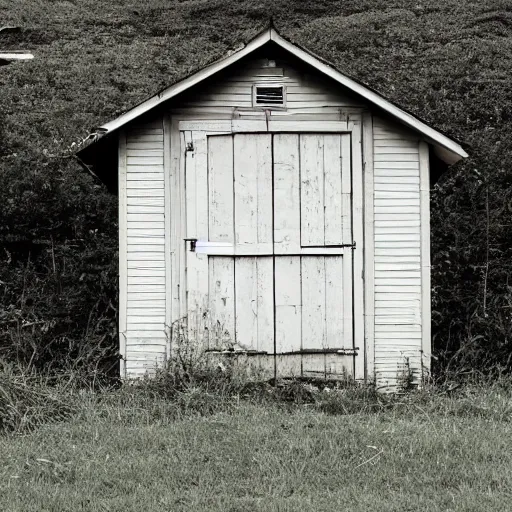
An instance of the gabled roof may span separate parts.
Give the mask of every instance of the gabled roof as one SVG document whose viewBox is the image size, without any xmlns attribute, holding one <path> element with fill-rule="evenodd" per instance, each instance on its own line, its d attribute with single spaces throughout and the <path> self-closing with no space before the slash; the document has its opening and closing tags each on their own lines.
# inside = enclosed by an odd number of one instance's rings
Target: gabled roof
<svg viewBox="0 0 512 512">
<path fill-rule="evenodd" d="M 433 144 L 439 157 L 448 164 L 452 164 L 468 156 L 460 144 L 430 126 L 415 116 L 405 111 L 366 86 L 340 72 L 331 64 L 294 44 L 282 37 L 273 26 L 264 30 L 241 49 L 203 68 L 197 72 L 163 90 L 115 119 L 101 126 L 92 137 L 95 142 L 104 135 L 110 134 L 130 122 L 195 85 L 230 66 L 269 42 L 273 42 L 299 59 L 308 64 L 374 105 L 401 123 L 424 136 L 428 143 Z"/>
</svg>

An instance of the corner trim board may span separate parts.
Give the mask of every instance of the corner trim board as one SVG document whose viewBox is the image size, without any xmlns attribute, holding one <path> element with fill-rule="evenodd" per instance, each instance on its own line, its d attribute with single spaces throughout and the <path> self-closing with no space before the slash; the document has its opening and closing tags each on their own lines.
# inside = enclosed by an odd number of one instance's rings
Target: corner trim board
<svg viewBox="0 0 512 512">
<path fill-rule="evenodd" d="M 170 150 L 169 173 L 169 186 L 168 193 L 169 211 L 170 217 L 168 227 L 170 231 L 168 235 L 170 239 L 169 245 L 170 251 L 169 262 L 170 280 L 170 287 L 166 294 L 169 299 L 170 319 L 171 335 L 172 336 L 172 324 L 180 318 L 180 298 L 179 294 L 180 282 L 180 246 L 176 244 L 182 239 L 181 230 L 180 186 L 181 144 L 179 126 L 179 122 L 175 117 L 171 117 L 170 122 Z"/>
<path fill-rule="evenodd" d="M 365 296 L 364 300 L 365 322 L 365 343 L 364 347 L 365 369 L 365 382 L 373 382 L 375 377 L 374 373 L 375 351 L 375 290 L 374 263 L 375 259 L 374 246 L 374 198 L 373 131 L 373 117 L 371 112 L 363 112 L 363 160 L 364 198 L 364 281 Z"/>
<path fill-rule="evenodd" d="M 164 114 L 163 121 L 164 169 L 164 222 L 165 244 L 165 284 L 166 288 L 165 295 L 165 324 L 166 346 L 166 359 L 169 360 L 171 348 L 172 302 L 172 276 L 171 253 L 171 156 L 171 118 L 169 114 Z"/>
<path fill-rule="evenodd" d="M 353 252 L 353 315 L 354 329 L 353 333 L 354 345 L 358 345 L 360 341 L 364 344 L 365 336 L 364 266 L 364 257 L 363 253 L 364 243 L 364 188 L 363 165 L 362 116 L 354 116 L 351 123 L 352 127 L 351 132 L 352 176 L 352 218 L 353 240 L 359 249 Z M 354 379 L 364 381 L 365 375 L 364 349 L 359 357 L 354 358 Z"/>
<path fill-rule="evenodd" d="M 420 196 L 421 228 L 421 271 L 422 303 L 421 307 L 422 343 L 422 351 L 421 364 L 430 372 L 432 347 L 431 336 L 431 266 L 430 243 L 430 181 L 429 158 L 429 148 L 427 142 L 419 142 Z"/>
<path fill-rule="evenodd" d="M 119 133 L 118 144 L 118 164 L 119 168 L 118 179 L 119 207 L 118 211 L 119 217 L 118 221 L 119 223 L 119 350 L 121 358 L 120 361 L 120 375 L 123 380 L 126 376 L 126 342 L 127 320 L 127 225 L 127 165 L 126 134 L 124 130 Z"/>
</svg>

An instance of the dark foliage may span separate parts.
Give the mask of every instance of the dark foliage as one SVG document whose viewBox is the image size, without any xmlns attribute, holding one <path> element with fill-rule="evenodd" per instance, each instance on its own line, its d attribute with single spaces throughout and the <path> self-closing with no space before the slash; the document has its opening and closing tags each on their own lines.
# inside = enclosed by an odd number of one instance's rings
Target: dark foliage
<svg viewBox="0 0 512 512">
<path fill-rule="evenodd" d="M 116 307 L 117 244 L 116 219 L 117 215 L 115 198 L 108 195 L 86 175 L 69 161 L 19 153 L 0 169 L 0 180 L 4 185 L 0 190 L 0 294 L 2 306 L 0 310 L 0 358 L 23 366 L 32 365 L 37 368 L 57 372 L 73 370 L 88 375 L 106 374 L 117 365 L 115 325 Z"/>
<path fill-rule="evenodd" d="M 462 372 L 473 368 L 486 372 L 511 370 L 511 286 L 509 279 L 512 263 L 511 222 L 512 90 L 509 85 L 512 66 L 512 9 L 506 0 L 429 0 L 419 3 L 397 0 L 324 0 L 308 4 L 299 0 L 222 1 L 218 0 L 80 1 L 75 0 L 0 2 L 0 25 L 20 26 L 22 31 L 0 35 L 0 49 L 29 49 L 37 55 L 33 61 L 2 66 L 0 75 L 0 355 L 39 367 L 63 368 L 72 363 L 86 371 L 107 372 L 115 359 L 117 214 L 115 200 L 71 159 L 48 156 L 61 154 L 91 129 L 255 35 L 271 16 L 283 34 L 320 55 L 467 145 L 471 158 L 447 171 L 434 189 L 432 198 L 433 262 L 433 330 L 439 368 Z"/>
</svg>

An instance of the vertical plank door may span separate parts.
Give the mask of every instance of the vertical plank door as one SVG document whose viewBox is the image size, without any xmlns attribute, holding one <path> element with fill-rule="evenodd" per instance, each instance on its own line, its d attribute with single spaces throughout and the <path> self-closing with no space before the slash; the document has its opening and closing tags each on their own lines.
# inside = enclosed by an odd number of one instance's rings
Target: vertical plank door
<svg viewBox="0 0 512 512">
<path fill-rule="evenodd" d="M 187 132 L 183 139 L 192 143 L 193 150 L 185 153 L 186 239 L 198 239 L 187 251 L 187 309 L 189 316 L 204 324 L 200 329 L 209 350 L 251 354 L 265 362 L 267 368 L 276 366 L 279 376 L 339 376 L 353 371 L 353 360 L 342 351 L 353 348 L 352 309 L 352 247 L 350 134 L 250 133 L 211 135 L 205 132 Z"/>
</svg>

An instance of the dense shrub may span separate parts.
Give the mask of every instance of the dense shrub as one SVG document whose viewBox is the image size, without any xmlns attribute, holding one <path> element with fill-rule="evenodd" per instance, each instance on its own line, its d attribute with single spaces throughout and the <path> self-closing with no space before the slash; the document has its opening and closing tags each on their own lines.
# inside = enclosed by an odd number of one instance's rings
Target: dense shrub
<svg viewBox="0 0 512 512">
<path fill-rule="evenodd" d="M 38 370 L 69 371 L 98 379 L 111 374 L 117 365 L 115 323 L 117 308 L 116 286 L 117 264 L 116 200 L 69 162 L 31 154 L 29 158 L 22 154 L 10 156 L 8 164 L 0 167 L 0 205 L 0 358 L 24 366 L 31 366 Z"/>
</svg>

